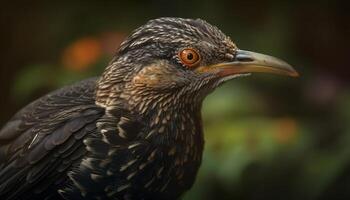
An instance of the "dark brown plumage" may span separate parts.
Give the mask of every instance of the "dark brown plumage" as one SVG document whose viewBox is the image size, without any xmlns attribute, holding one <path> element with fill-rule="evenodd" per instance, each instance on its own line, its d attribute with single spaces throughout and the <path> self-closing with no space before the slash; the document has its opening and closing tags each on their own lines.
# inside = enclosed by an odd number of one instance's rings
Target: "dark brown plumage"
<svg viewBox="0 0 350 200">
<path fill-rule="evenodd" d="M 201 162 L 204 142 L 200 111 L 203 99 L 220 84 L 232 78 L 252 72 L 268 72 L 295 76 L 296 72 L 288 65 L 282 61 L 260 54 L 239 50 L 234 43 L 217 28 L 200 19 L 162 18 L 150 21 L 134 31 L 121 46 L 118 52 L 101 77 L 84 81 L 61 89 L 38 100 L 26 107 L 14 116 L 12 120 L 6 124 L 0 132 L 0 199 L 132 199 L 177 199 L 192 187 Z"/>
</svg>

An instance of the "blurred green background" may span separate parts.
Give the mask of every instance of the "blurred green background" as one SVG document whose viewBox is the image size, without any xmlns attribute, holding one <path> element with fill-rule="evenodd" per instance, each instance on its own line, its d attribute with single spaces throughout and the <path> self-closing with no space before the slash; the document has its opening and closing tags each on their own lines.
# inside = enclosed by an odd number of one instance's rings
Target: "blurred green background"
<svg viewBox="0 0 350 200">
<path fill-rule="evenodd" d="M 241 49 L 251 50 L 276 56 L 286 60 L 298 70 L 302 76 L 298 79 L 268 75 L 255 75 L 234 80 L 224 85 L 206 99 L 203 112 L 205 128 L 206 146 L 203 163 L 194 188 L 184 196 L 184 200 L 237 199 L 257 200 L 262 199 L 350 199 L 350 50 L 350 12 L 346 1 L 227 1 L 209 1 L 205 0 L 187 1 L 93 1 L 79 1 L 39 2 L 33 1 L 5 1 L 1 3 L 0 12 L 1 29 L 0 34 L 0 92 L 0 124 L 2 125 L 22 106 L 52 90 L 85 78 L 100 75 L 122 40 L 132 30 L 150 19 L 162 16 L 172 16 L 204 19 L 216 25 L 234 40 Z"/>
</svg>

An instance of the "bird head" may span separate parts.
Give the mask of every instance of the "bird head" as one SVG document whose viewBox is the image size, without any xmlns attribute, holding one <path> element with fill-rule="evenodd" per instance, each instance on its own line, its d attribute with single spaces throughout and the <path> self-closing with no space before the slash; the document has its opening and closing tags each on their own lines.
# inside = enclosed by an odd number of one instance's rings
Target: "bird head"
<svg viewBox="0 0 350 200">
<path fill-rule="evenodd" d="M 100 81 L 97 92 L 97 101 L 99 105 L 113 107 L 116 98 L 126 99 L 130 104 L 135 105 L 161 102 L 160 99 L 173 99 L 172 103 L 179 104 L 175 101 L 194 103 L 193 101 L 200 102 L 212 91 L 222 83 L 234 78 L 256 72 L 271 73 L 296 77 L 298 73 L 287 63 L 274 57 L 239 49 L 233 41 L 216 27 L 200 19 L 160 18 L 151 20 L 131 33 L 129 37 L 122 43 L 116 55 L 107 68 Z M 143 109 L 142 105 L 139 109 Z"/>
</svg>

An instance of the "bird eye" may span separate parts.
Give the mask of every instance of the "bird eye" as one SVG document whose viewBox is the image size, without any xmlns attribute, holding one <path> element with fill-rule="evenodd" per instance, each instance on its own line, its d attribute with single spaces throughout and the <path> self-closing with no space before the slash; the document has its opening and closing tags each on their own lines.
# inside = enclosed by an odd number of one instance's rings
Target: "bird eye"
<svg viewBox="0 0 350 200">
<path fill-rule="evenodd" d="M 189 67 L 193 67 L 197 65 L 200 61 L 201 59 L 199 53 L 195 50 L 191 48 L 187 48 L 182 50 L 179 52 L 179 57 L 181 61 L 185 66 Z"/>
</svg>

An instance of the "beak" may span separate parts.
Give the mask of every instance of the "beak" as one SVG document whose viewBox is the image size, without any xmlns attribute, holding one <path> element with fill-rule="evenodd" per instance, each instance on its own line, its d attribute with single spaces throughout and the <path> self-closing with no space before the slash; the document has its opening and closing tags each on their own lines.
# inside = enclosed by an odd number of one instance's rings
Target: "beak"
<svg viewBox="0 0 350 200">
<path fill-rule="evenodd" d="M 255 73 L 255 72 L 264 73 L 270 73 L 274 74 L 285 75 L 293 77 L 298 77 L 299 75 L 297 71 L 291 66 L 287 63 L 277 58 L 270 56 L 258 53 L 247 51 L 241 50 L 237 50 L 236 55 L 233 62 L 229 62 L 221 63 L 210 66 L 204 67 L 200 67 L 199 71 L 206 72 L 210 71 L 214 72 L 220 76 L 224 77 L 236 74 Z"/>
</svg>

